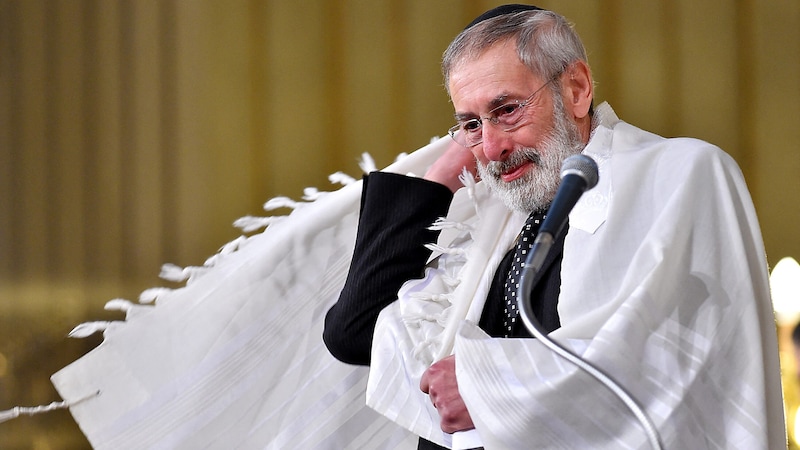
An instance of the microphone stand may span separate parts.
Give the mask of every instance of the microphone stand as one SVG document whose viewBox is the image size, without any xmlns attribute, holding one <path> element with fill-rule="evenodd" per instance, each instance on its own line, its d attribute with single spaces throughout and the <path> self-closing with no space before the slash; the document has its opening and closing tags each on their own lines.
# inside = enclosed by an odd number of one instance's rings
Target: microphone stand
<svg viewBox="0 0 800 450">
<path fill-rule="evenodd" d="M 661 450 L 663 446 L 657 429 L 643 409 L 624 388 L 609 375 L 602 370 L 583 359 L 577 354 L 548 337 L 541 327 L 531 310 L 530 303 L 530 295 L 534 277 L 540 270 L 547 254 L 554 241 L 554 236 L 548 232 L 540 232 L 535 239 L 531 250 L 526 259 L 517 293 L 519 313 L 526 327 L 532 335 L 552 351 L 576 366 L 593 377 L 609 389 L 629 408 L 641 425 L 653 450 Z"/>
</svg>

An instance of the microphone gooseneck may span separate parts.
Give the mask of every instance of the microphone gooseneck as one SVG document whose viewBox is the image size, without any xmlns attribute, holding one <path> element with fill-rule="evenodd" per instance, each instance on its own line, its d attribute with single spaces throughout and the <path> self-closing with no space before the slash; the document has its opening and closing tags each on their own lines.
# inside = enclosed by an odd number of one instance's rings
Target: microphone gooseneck
<svg viewBox="0 0 800 450">
<path fill-rule="evenodd" d="M 568 157 L 562 165 L 560 185 L 545 219 L 540 228 L 531 250 L 528 255 L 523 269 L 517 294 L 519 314 L 530 333 L 552 351 L 576 366 L 593 377 L 610 390 L 627 406 L 639 422 L 646 435 L 651 447 L 655 450 L 661 450 L 663 446 L 657 429 L 643 409 L 625 389 L 609 375 L 567 348 L 553 340 L 544 332 L 531 310 L 530 297 L 534 278 L 541 268 L 545 258 L 556 238 L 563 230 L 570 212 L 585 191 L 591 189 L 597 184 L 599 176 L 596 162 L 588 156 L 580 154 Z"/>
<path fill-rule="evenodd" d="M 569 213 L 585 191 L 591 189 L 597 184 L 599 177 L 597 163 L 590 157 L 582 154 L 578 154 L 566 158 L 562 164 L 561 173 L 561 182 L 545 219 L 540 227 L 525 265 L 526 269 L 530 266 L 535 273 L 539 271 L 550 248 L 566 224 Z"/>
</svg>

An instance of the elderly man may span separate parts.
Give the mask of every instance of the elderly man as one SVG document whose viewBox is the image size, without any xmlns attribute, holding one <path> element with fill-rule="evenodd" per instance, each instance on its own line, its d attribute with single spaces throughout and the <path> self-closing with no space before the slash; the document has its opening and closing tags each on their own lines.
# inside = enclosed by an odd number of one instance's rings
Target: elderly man
<svg viewBox="0 0 800 450">
<path fill-rule="evenodd" d="M 593 108 L 593 80 L 582 43 L 563 16 L 526 5 L 506 5 L 484 13 L 459 34 L 443 55 L 443 73 L 458 123 L 449 131 L 455 143 L 421 178 L 376 172 L 365 178 L 356 248 L 348 278 L 337 304 L 327 313 L 324 339 L 332 354 L 346 363 L 371 365 L 367 404 L 421 436 L 420 447 L 555 448 L 646 448 L 648 420 L 666 448 L 776 448 L 785 445 L 775 332 L 768 292 L 766 263 L 757 219 L 741 173 L 731 158 L 713 145 L 693 139 L 665 139 L 621 122 L 606 103 Z M 565 230 L 555 241 L 529 292 L 532 312 L 547 332 L 616 381 L 641 407 L 645 420 L 627 408 L 619 396 L 533 339 L 519 317 L 516 297 L 519 266 L 557 191 L 563 159 L 580 152 L 594 158 L 600 167 L 600 183 L 578 203 Z M 449 219 L 430 227 L 442 215 Z"/>
</svg>

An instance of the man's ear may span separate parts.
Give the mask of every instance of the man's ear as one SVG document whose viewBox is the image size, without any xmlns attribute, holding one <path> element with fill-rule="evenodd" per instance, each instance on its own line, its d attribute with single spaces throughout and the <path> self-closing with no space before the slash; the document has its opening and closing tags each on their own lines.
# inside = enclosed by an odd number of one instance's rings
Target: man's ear
<svg viewBox="0 0 800 450">
<path fill-rule="evenodd" d="M 578 60 L 572 63 L 567 67 L 561 77 L 564 96 L 564 103 L 566 108 L 572 113 L 574 118 L 578 120 L 583 119 L 588 116 L 593 98 L 593 84 L 591 71 L 586 62 Z"/>
</svg>

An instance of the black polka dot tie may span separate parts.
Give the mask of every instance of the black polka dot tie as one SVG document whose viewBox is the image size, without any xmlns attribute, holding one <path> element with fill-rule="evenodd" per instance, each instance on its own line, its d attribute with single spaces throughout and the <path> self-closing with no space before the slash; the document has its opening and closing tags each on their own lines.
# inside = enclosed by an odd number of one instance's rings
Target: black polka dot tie
<svg viewBox="0 0 800 450">
<path fill-rule="evenodd" d="M 510 336 L 518 315 L 517 300 L 517 292 L 519 285 L 522 270 L 525 266 L 525 262 L 539 228 L 542 222 L 545 218 L 545 211 L 535 211 L 528 218 L 520 233 L 515 250 L 515 252 L 505 285 L 505 320 L 504 324 L 505 330 L 505 338 Z"/>
</svg>

